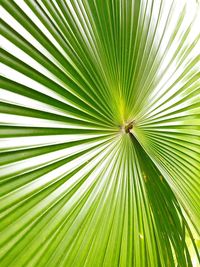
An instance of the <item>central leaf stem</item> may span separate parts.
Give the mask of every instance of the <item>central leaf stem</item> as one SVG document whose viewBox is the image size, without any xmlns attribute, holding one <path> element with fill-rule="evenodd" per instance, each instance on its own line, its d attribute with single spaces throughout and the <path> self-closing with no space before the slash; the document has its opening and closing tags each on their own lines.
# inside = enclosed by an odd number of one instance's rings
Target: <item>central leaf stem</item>
<svg viewBox="0 0 200 267">
<path fill-rule="evenodd" d="M 135 123 L 133 121 L 131 122 L 126 125 L 125 126 L 124 128 L 126 133 L 130 133 L 130 131 L 133 127 L 133 123 Z"/>
</svg>

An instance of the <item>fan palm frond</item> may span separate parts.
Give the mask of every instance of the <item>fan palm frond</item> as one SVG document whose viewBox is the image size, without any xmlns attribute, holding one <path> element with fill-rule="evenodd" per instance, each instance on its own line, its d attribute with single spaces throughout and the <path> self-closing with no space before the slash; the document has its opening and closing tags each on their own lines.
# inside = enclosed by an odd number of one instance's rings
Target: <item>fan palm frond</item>
<svg viewBox="0 0 200 267">
<path fill-rule="evenodd" d="M 2 267 L 12 266 L 17 267 L 23 266 L 110 267 L 118 266 L 125 267 L 180 267 L 199 266 L 200 258 L 198 252 L 200 236 L 200 85 L 199 67 L 200 35 L 199 29 L 200 13 L 200 4 L 194 0 L 130 0 L 126 1 L 110 0 L 106 1 L 98 0 L 70 1 L 58 0 L 3 0 L 1 8 L 2 18 L 0 22 L 1 42 L 0 136 L 0 208 L 1 214 L 0 263 Z"/>
</svg>

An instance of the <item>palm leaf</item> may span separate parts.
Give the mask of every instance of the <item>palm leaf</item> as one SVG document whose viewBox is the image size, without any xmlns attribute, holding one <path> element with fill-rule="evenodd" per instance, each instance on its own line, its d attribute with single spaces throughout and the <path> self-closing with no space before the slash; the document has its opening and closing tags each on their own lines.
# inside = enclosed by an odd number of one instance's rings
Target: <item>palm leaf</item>
<svg viewBox="0 0 200 267">
<path fill-rule="evenodd" d="M 1 42 L 0 137 L 0 203 L 1 219 L 0 258 L 1 266 L 63 266 L 72 267 L 93 266 L 178 267 L 198 266 L 200 259 L 198 254 L 200 221 L 200 138 L 200 98 L 199 59 L 200 37 L 199 30 L 200 6 L 198 1 L 156 0 L 100 1 L 28 0 L 22 1 L 2 0 Z"/>
</svg>

